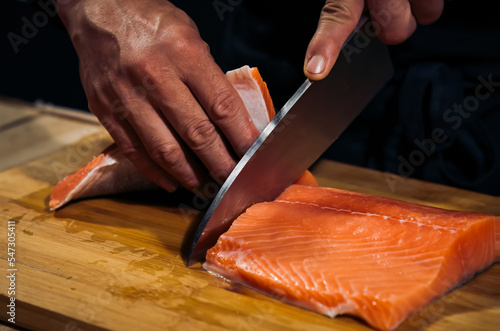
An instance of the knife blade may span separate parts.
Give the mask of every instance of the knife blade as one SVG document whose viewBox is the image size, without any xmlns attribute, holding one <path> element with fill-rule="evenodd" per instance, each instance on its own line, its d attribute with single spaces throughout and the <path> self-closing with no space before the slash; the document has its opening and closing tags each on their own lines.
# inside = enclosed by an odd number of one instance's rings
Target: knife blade
<svg viewBox="0 0 500 331">
<path fill-rule="evenodd" d="M 313 82 L 307 79 L 299 88 L 277 114 L 238 163 L 211 204 L 199 225 L 194 237 L 187 261 L 188 266 L 203 259 L 207 250 L 215 244 L 219 236 L 228 230 L 233 220 L 254 203 L 273 200 L 317 160 L 321 155 L 337 138 L 391 77 L 394 72 L 387 48 L 368 29 L 368 24 L 360 21 L 358 27 L 343 46 L 339 58 L 327 77 L 320 81 Z"/>
</svg>

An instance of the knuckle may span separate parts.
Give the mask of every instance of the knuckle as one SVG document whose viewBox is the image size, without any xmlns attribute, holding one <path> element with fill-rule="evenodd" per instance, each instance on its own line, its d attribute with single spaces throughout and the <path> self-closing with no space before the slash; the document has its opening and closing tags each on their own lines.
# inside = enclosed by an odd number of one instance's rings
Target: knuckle
<svg viewBox="0 0 500 331">
<path fill-rule="evenodd" d="M 133 146 L 126 146 L 128 147 L 123 147 L 122 146 L 121 151 L 125 156 L 128 159 L 133 163 L 137 165 L 139 163 L 144 160 L 142 154 L 139 150 L 139 149 Z"/>
<path fill-rule="evenodd" d="M 191 190 L 196 189 L 199 185 L 199 183 L 195 176 L 190 173 L 184 161 L 184 153 L 179 145 L 170 143 L 159 143 L 149 151 L 151 158 L 159 164 L 171 175 L 183 185 L 186 189 Z"/>
<path fill-rule="evenodd" d="M 109 97 L 105 92 L 109 89 L 107 84 L 101 79 L 93 79 L 83 85 L 86 96 L 89 103 L 92 104 L 102 106 L 108 103 Z"/>
<path fill-rule="evenodd" d="M 196 152 L 203 151 L 209 149 L 214 145 L 218 135 L 215 126 L 207 119 L 193 121 L 187 125 L 185 133 L 185 139 L 187 144 Z"/>
<path fill-rule="evenodd" d="M 217 122 L 224 122 L 233 120 L 240 109 L 238 101 L 234 93 L 227 89 L 222 89 L 216 93 L 210 106 L 210 115 L 213 120 Z"/>
<path fill-rule="evenodd" d="M 135 77 L 139 75 L 143 76 L 150 71 L 151 61 L 151 57 L 147 51 L 137 53 L 128 53 L 121 59 L 120 63 L 119 72 L 120 78 L 124 78 Z"/>
<path fill-rule="evenodd" d="M 192 45 L 190 44 L 188 40 L 182 38 L 178 38 L 170 42 L 169 46 L 170 50 L 177 54 L 183 55 L 185 56 L 191 54 Z"/>
<path fill-rule="evenodd" d="M 353 12 L 347 2 L 343 1 L 328 1 L 325 5 L 322 10 L 321 19 L 331 21 L 343 23 L 348 22 L 355 22 L 356 18 Z"/>
<path fill-rule="evenodd" d="M 409 3 L 405 1 L 391 0 L 386 3 L 388 12 L 393 15 L 400 15 L 400 14 L 405 12 L 409 6 Z"/>
<path fill-rule="evenodd" d="M 197 30 L 190 26 L 183 25 L 179 26 L 172 27 L 169 31 L 167 40 L 169 41 L 167 46 L 170 50 L 183 55 L 188 55 L 199 49 L 199 46 L 204 43 L 201 39 Z"/>
<path fill-rule="evenodd" d="M 162 165 L 166 166 L 167 170 L 171 171 L 174 168 L 180 166 L 183 155 L 183 153 L 180 147 L 174 144 L 165 142 L 166 143 L 158 143 L 150 149 L 149 153 L 152 159 L 158 163 Z"/>
</svg>

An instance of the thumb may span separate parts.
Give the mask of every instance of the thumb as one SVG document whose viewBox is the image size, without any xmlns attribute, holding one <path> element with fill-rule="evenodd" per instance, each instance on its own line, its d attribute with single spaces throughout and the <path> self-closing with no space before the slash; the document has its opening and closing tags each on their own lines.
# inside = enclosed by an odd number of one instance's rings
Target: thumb
<svg viewBox="0 0 500 331">
<path fill-rule="evenodd" d="M 304 66 L 304 72 L 307 77 L 312 80 L 321 80 L 327 76 L 334 64 L 346 39 L 356 26 L 361 16 L 364 6 L 364 0 L 328 0 L 322 10 L 316 31 L 307 49 Z"/>
</svg>

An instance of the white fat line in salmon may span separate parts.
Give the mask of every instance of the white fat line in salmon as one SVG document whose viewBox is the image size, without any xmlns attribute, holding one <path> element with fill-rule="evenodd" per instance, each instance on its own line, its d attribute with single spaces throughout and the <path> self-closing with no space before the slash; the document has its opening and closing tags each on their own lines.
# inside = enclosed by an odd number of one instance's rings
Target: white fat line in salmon
<svg viewBox="0 0 500 331">
<path fill-rule="evenodd" d="M 412 223 L 418 226 L 427 226 L 438 229 L 449 231 L 452 233 L 456 233 L 456 230 L 448 227 L 442 227 L 444 226 L 426 224 L 416 221 L 413 218 L 409 219 L 399 219 L 389 216 L 370 213 L 356 212 L 346 209 L 338 208 L 323 206 L 317 204 L 305 202 L 292 201 L 282 200 L 275 200 L 275 202 L 294 204 L 298 204 L 312 206 L 317 207 L 323 209 L 342 212 L 346 212 L 357 215 L 372 217 L 380 217 L 384 219 L 388 219 L 398 221 L 401 223 Z"/>
</svg>

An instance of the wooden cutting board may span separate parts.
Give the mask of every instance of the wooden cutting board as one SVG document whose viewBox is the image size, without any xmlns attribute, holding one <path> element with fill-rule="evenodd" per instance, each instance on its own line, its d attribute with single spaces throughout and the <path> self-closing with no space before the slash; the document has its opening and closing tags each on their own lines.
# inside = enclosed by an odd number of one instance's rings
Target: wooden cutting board
<svg viewBox="0 0 500 331">
<path fill-rule="evenodd" d="M 16 326 L 37 330 L 261 330 L 357 330 L 370 329 L 362 321 L 349 317 L 328 318 L 278 301 L 244 287 L 216 277 L 203 270 L 199 264 L 187 269 L 185 265 L 186 247 L 193 230 L 207 206 L 186 191 L 172 194 L 157 191 L 91 199 L 75 202 L 56 212 L 48 211 L 48 199 L 53 184 L 60 178 L 85 163 L 110 143 L 110 138 L 98 125 L 87 120 L 45 111 L 27 105 L 17 106 L 3 102 L 0 106 L 0 142 L 0 167 L 10 168 L 0 173 L 0 268 L 6 273 L 9 268 L 6 242 L 8 221 L 15 222 Z M 321 185 L 412 201 L 443 208 L 476 211 L 500 215 L 500 198 L 386 174 L 371 170 L 323 160 L 316 164 L 313 171 Z M 487 270 L 409 318 L 400 326 L 399 330 L 489 330 L 500 324 L 500 264 L 495 264 Z M 1 320 L 8 326 L 6 311 L 8 285 L 4 278 L 0 284 Z M 2 116 L 2 112 L 13 107 L 19 111 L 18 116 Z M 29 113 L 31 120 L 20 120 L 22 111 Z M 65 144 L 60 135 L 65 135 L 74 143 Z M 27 162 L 36 151 L 36 160 Z M 34 151 L 23 156 L 25 149 Z M 4 143 L 7 135 L 12 143 Z"/>
</svg>

